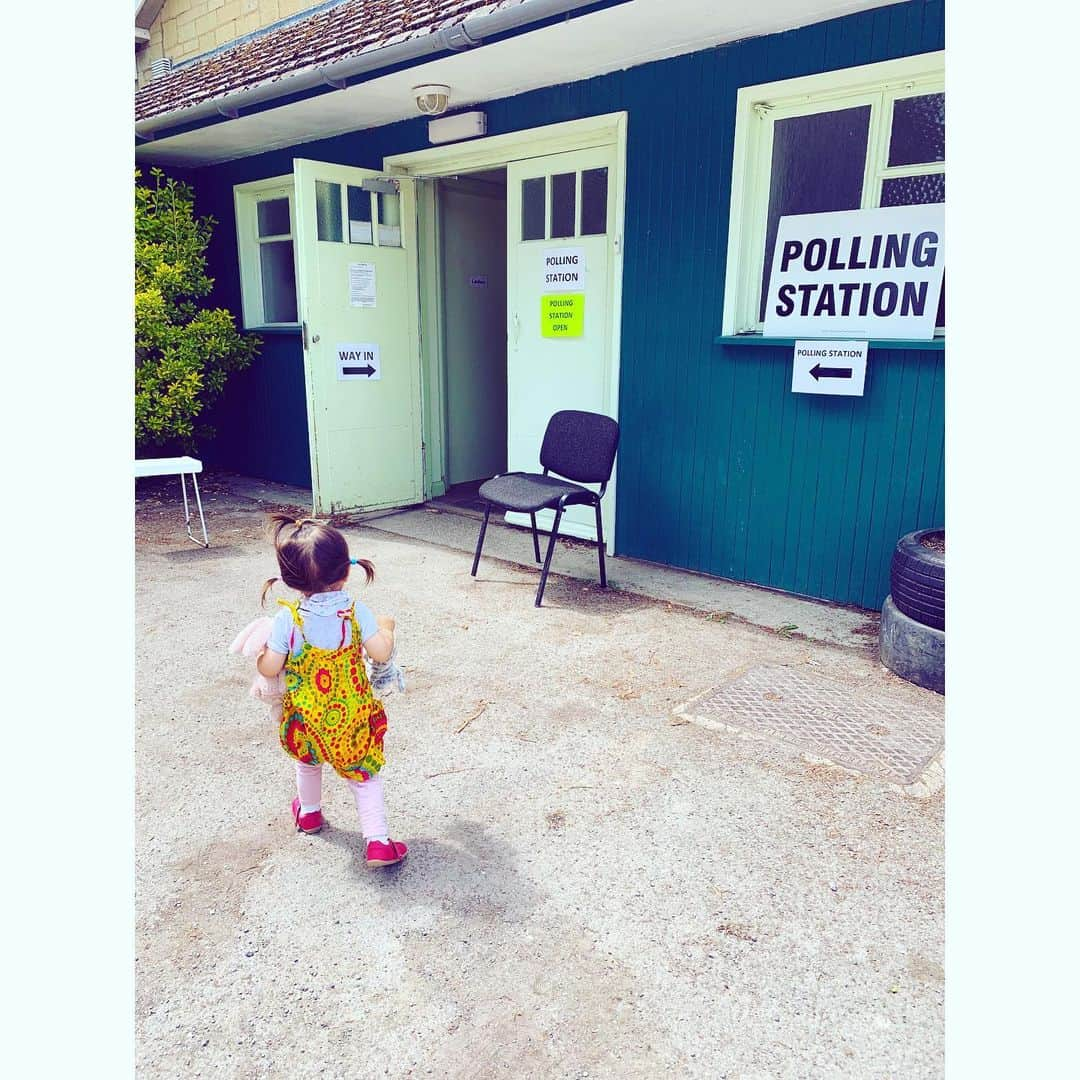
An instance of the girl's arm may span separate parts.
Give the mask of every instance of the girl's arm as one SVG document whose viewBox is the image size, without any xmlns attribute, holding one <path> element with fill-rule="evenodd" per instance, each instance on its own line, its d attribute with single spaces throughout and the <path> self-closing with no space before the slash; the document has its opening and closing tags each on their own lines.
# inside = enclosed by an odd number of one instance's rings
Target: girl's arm
<svg viewBox="0 0 1080 1080">
<path fill-rule="evenodd" d="M 277 652 L 267 647 L 259 655 L 256 662 L 257 671 L 265 677 L 272 678 L 281 672 L 287 659 L 287 654 Z"/>
<path fill-rule="evenodd" d="M 393 652 L 394 646 L 394 633 L 396 622 L 391 616 L 379 616 L 376 621 L 379 627 L 378 631 L 363 641 L 363 648 L 373 660 L 380 663 L 389 660 Z"/>
</svg>

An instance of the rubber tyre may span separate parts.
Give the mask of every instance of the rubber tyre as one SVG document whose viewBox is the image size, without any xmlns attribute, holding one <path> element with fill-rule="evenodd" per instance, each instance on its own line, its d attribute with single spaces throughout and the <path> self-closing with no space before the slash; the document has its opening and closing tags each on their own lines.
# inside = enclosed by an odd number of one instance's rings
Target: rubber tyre
<svg viewBox="0 0 1080 1080">
<path fill-rule="evenodd" d="M 928 529 L 909 533 L 897 542 L 890 569 L 890 592 L 893 603 L 899 611 L 924 625 L 943 631 L 945 627 L 945 559 L 943 554 L 930 550 L 920 542 L 923 537 L 945 531 L 941 529 Z"/>
<path fill-rule="evenodd" d="M 910 682 L 940 694 L 945 694 L 945 636 L 944 631 L 927 626 L 899 611 L 890 595 L 884 602 L 881 620 L 879 654 L 882 663 L 893 672 Z"/>
</svg>

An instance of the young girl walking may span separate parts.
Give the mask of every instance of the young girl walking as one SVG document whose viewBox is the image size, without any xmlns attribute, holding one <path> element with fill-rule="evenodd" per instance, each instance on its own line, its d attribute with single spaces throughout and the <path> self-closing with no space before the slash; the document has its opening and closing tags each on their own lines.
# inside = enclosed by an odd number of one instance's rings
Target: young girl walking
<svg viewBox="0 0 1080 1080">
<path fill-rule="evenodd" d="M 280 726 L 280 743 L 294 761 L 298 794 L 291 804 L 295 827 L 306 833 L 317 833 L 325 824 L 321 808 L 322 768 L 327 763 L 349 784 L 357 806 L 369 866 L 378 867 L 399 863 L 407 854 L 406 845 L 389 838 L 381 773 L 386 715 L 371 687 L 363 659 L 365 651 L 376 663 L 389 660 L 394 649 L 394 620 L 388 616 L 375 617 L 365 605 L 352 600 L 344 590 L 352 564 L 361 567 L 369 584 L 374 578 L 374 567 L 369 561 L 350 557 L 346 538 L 335 528 L 311 519 L 294 520 L 279 513 L 273 517 L 273 537 L 282 582 L 302 595 L 297 601 L 278 600 L 282 607 L 273 622 L 267 644 L 256 660 L 259 673 L 270 680 L 284 670 L 285 685 Z M 264 585 L 262 601 L 278 579 L 273 577 Z"/>
</svg>

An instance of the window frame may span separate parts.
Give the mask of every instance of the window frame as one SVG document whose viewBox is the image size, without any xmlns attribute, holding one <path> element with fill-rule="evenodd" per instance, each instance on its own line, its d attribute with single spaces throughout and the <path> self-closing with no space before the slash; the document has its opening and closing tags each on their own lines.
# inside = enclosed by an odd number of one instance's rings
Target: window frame
<svg viewBox="0 0 1080 1080">
<path fill-rule="evenodd" d="M 260 248 L 263 243 L 289 240 L 293 245 L 294 281 L 295 288 L 296 248 L 296 227 L 294 177 L 290 174 L 233 186 L 239 271 L 240 275 L 243 325 L 246 330 L 269 329 L 300 329 L 299 297 L 297 295 L 297 320 L 289 322 L 275 322 L 264 319 Z M 257 203 L 287 197 L 291 230 L 288 234 L 260 237 L 258 233 Z"/>
<path fill-rule="evenodd" d="M 925 54 L 740 89 L 737 98 L 722 333 L 726 336 L 762 334 L 763 321 L 759 318 L 770 190 L 774 124 L 776 120 L 865 105 L 871 105 L 861 209 L 878 207 L 886 179 L 945 172 L 946 161 L 889 167 L 887 161 L 895 100 L 945 91 L 944 51 Z M 936 328 L 936 336 L 944 336 L 944 327 Z"/>
</svg>

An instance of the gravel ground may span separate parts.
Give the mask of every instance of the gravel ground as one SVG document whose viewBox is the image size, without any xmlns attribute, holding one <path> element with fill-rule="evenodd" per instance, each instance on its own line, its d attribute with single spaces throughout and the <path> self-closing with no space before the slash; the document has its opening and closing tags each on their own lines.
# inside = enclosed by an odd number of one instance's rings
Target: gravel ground
<svg viewBox="0 0 1080 1080">
<path fill-rule="evenodd" d="M 213 548 L 203 551 L 182 539 L 172 488 L 141 484 L 136 524 L 137 1067 L 140 1077 L 319 1077 L 921 1077 L 943 1075 L 944 795 L 913 799 L 882 783 L 814 763 L 775 743 L 672 722 L 675 706 L 757 664 L 808 666 L 859 693 L 923 694 L 896 679 L 864 653 L 800 641 L 552 575 L 542 610 L 532 607 L 535 572 L 486 559 L 483 580 L 471 580 L 467 555 L 370 529 L 345 528 L 353 550 L 375 561 L 379 579 L 359 595 L 375 610 L 397 616 L 408 691 L 388 698 L 386 789 L 392 830 L 412 851 L 402 867 L 368 871 L 346 785 L 328 774 L 323 794 L 329 828 L 311 838 L 295 833 L 289 813 L 293 773 L 261 706 L 246 695 L 252 672 L 226 645 L 257 611 L 260 586 L 276 569 L 260 513 L 205 481 Z"/>
</svg>

